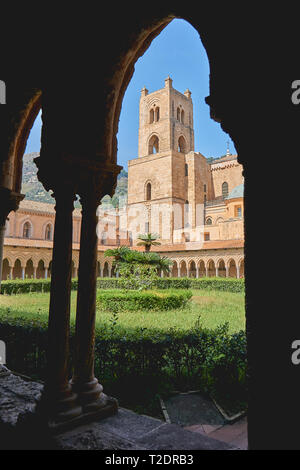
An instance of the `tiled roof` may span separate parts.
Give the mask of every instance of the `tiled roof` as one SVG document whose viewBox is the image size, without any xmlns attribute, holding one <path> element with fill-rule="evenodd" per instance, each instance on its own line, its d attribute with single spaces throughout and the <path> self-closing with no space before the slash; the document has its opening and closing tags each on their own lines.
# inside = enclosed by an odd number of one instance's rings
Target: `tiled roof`
<svg viewBox="0 0 300 470">
<path fill-rule="evenodd" d="M 47 203 L 36 201 L 34 201 L 25 199 L 20 202 L 19 209 L 20 212 L 23 208 L 23 210 L 27 210 L 39 212 L 55 214 L 55 203 L 51 204 L 52 203 Z M 81 216 L 81 210 L 77 208 L 75 208 L 73 214 L 73 215 L 77 216 Z"/>
<path fill-rule="evenodd" d="M 193 249 L 200 250 L 220 249 L 239 248 L 244 248 L 244 239 L 235 239 L 233 240 L 216 240 L 204 241 L 203 243 L 195 242 L 179 243 L 154 247 L 151 248 L 151 251 L 160 252 L 183 251 L 192 251 Z M 141 251 L 145 249 L 141 247 L 134 247 L 132 248 Z"/>
<path fill-rule="evenodd" d="M 231 154 L 220 158 L 218 158 L 214 160 L 210 163 L 212 165 L 223 162 L 232 160 L 236 160 L 237 158 L 237 154 L 233 155 Z"/>
</svg>

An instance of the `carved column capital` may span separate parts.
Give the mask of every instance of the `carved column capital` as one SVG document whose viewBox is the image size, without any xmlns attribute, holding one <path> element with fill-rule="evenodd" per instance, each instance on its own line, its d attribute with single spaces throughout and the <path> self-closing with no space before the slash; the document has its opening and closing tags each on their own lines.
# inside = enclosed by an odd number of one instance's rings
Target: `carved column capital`
<svg viewBox="0 0 300 470">
<path fill-rule="evenodd" d="M 0 216 L 0 226 L 6 225 L 5 224 L 8 214 L 12 211 L 16 211 L 19 207 L 20 202 L 25 196 L 25 195 L 18 193 L 15 192 L 9 189 L 4 187 L 0 187 L 0 199 L 1 203 Z"/>
</svg>

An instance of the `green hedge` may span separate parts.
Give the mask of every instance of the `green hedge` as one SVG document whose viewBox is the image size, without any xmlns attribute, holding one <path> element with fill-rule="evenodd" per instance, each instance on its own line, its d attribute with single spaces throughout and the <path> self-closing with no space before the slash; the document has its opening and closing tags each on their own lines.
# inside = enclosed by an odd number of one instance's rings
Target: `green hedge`
<svg viewBox="0 0 300 470">
<path fill-rule="evenodd" d="M 149 385 L 138 393 L 146 393 L 150 383 L 154 394 L 167 389 L 199 389 L 212 392 L 223 396 L 236 397 L 240 400 L 246 400 L 246 340 L 244 331 L 231 335 L 228 332 L 228 323 L 213 330 L 205 329 L 197 325 L 189 331 L 182 332 L 171 328 L 164 332 L 153 331 L 145 328 L 123 329 L 115 322 L 111 322 L 111 326 L 104 325 L 96 329 L 95 348 L 95 372 L 108 393 L 112 392 L 121 398 L 125 393 L 132 394 L 132 387 L 137 388 L 142 382 Z M 0 321 L 0 337 L 6 344 L 7 366 L 11 369 L 41 380 L 45 379 L 46 369 L 47 323 L 38 318 L 10 318 L 9 314 L 1 314 Z M 74 343 L 74 325 L 72 325 L 70 335 L 70 350 L 69 373 L 71 374 Z"/>
<path fill-rule="evenodd" d="M 22 293 L 37 292 L 50 292 L 50 288 L 51 280 L 49 279 L 18 279 L 14 280 L 5 280 L 1 282 L 1 293 L 4 294 L 9 295 Z M 77 279 L 72 279 L 71 288 L 73 290 L 77 290 L 78 283 Z"/>
<path fill-rule="evenodd" d="M 197 279 L 193 278 L 158 278 L 154 286 L 159 289 L 186 289 L 190 288 L 195 289 L 201 289 L 218 290 L 230 292 L 244 292 L 245 288 L 244 279 L 212 277 L 202 277 Z M 13 294 L 31 292 L 50 292 L 50 279 L 27 279 L 25 280 L 10 280 L 2 281 L 1 286 L 1 292 L 4 294 Z M 97 287 L 101 289 L 124 289 L 124 284 L 120 278 L 97 278 Z M 72 290 L 76 290 L 78 282 L 77 279 L 72 279 Z"/>
<path fill-rule="evenodd" d="M 158 310 L 166 310 L 183 308 L 192 297 L 192 292 L 188 290 L 172 292 L 134 291 L 108 290 L 100 289 L 97 292 L 97 307 L 102 310 L 115 312 L 122 311 Z"/>
</svg>

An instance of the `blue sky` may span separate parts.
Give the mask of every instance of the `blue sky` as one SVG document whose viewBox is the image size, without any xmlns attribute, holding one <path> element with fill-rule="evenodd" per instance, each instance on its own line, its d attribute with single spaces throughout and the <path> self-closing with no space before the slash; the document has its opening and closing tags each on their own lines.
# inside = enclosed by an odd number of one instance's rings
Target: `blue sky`
<svg viewBox="0 0 300 470">
<path fill-rule="evenodd" d="M 173 80 L 173 87 L 183 93 L 188 87 L 192 93 L 194 117 L 195 151 L 199 151 L 207 157 L 218 157 L 226 153 L 227 141 L 229 142 L 229 149 L 232 154 L 236 153 L 235 147 L 228 134 L 224 133 L 219 124 L 212 120 L 209 115 L 209 108 L 204 100 L 209 94 L 209 66 L 207 56 L 197 31 L 187 22 L 176 18 L 152 42 L 149 48 L 135 65 L 135 71 L 126 91 L 123 101 L 119 124 L 119 130 L 117 135 L 118 143 L 118 164 L 122 165 L 127 171 L 127 161 L 137 157 L 138 147 L 138 124 L 140 91 L 145 86 L 151 92 L 164 87 L 164 79 L 169 75 Z M 30 133 L 25 153 L 32 152 L 38 152 L 40 148 L 41 119 L 39 114 Z"/>
</svg>

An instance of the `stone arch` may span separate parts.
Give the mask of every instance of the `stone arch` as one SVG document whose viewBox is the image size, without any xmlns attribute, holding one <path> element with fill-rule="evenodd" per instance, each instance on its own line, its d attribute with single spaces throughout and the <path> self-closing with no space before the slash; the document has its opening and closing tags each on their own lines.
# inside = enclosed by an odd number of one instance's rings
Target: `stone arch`
<svg viewBox="0 0 300 470">
<path fill-rule="evenodd" d="M 149 122 L 151 125 L 154 121 L 154 109 L 152 108 L 150 109 L 149 118 Z"/>
<path fill-rule="evenodd" d="M 36 273 L 36 278 L 38 279 L 45 278 L 45 271 L 46 263 L 44 259 L 41 259 L 38 261 Z"/>
<path fill-rule="evenodd" d="M 229 189 L 228 184 L 225 180 L 222 184 L 222 196 L 224 200 L 228 195 L 229 193 Z"/>
<path fill-rule="evenodd" d="M 186 149 L 187 149 L 186 145 L 186 141 L 184 137 L 181 135 L 178 140 L 178 152 L 182 153 L 186 153 Z"/>
<path fill-rule="evenodd" d="M 52 260 L 49 261 L 48 270 L 48 277 L 51 277 L 52 267 Z"/>
<path fill-rule="evenodd" d="M 148 180 L 145 184 L 145 200 L 149 201 L 150 200 L 152 199 L 152 189 L 153 185 L 151 181 Z"/>
<path fill-rule="evenodd" d="M 5 168 L 6 178 L 4 186 L 9 188 L 18 193 L 21 191 L 22 179 L 22 169 L 23 165 L 22 161 L 28 137 L 34 122 L 41 108 L 41 90 L 36 88 L 27 92 L 26 97 L 22 103 L 20 103 L 19 112 L 14 123 L 14 128 L 10 130 L 10 139 L 8 151 L 8 157 L 5 163 Z"/>
<path fill-rule="evenodd" d="M 171 276 L 174 277 L 178 277 L 178 264 L 176 260 L 172 260 L 173 262 L 171 273 Z"/>
<path fill-rule="evenodd" d="M 239 276 L 240 278 L 244 278 L 245 276 L 244 262 L 244 258 L 242 258 L 238 261 L 239 271 Z"/>
<path fill-rule="evenodd" d="M 17 258 L 14 263 L 13 270 L 13 279 L 21 279 L 22 277 L 22 267 L 21 260 L 18 258 Z"/>
<path fill-rule="evenodd" d="M 2 276 L 1 280 L 5 280 L 9 279 L 10 270 L 10 266 L 11 266 L 10 262 L 6 256 L 3 260 L 2 265 Z"/>
<path fill-rule="evenodd" d="M 215 263 L 213 259 L 209 259 L 207 262 L 206 267 L 207 265 L 207 271 L 208 277 L 215 277 L 216 275 L 216 270 Z"/>
<path fill-rule="evenodd" d="M 28 218 L 26 218 L 20 225 L 20 237 L 25 238 L 33 238 L 34 232 L 34 227 L 32 221 Z"/>
<path fill-rule="evenodd" d="M 211 218 L 210 216 L 206 218 L 205 223 L 207 225 L 212 225 L 213 222 L 212 217 Z"/>
<path fill-rule="evenodd" d="M 222 259 L 219 259 L 217 263 L 218 269 L 218 276 L 221 277 L 226 277 L 226 267 L 224 259 L 220 258 Z"/>
<path fill-rule="evenodd" d="M 109 277 L 109 265 L 108 261 L 105 261 L 103 268 L 103 277 Z"/>
<path fill-rule="evenodd" d="M 43 237 L 45 240 L 52 241 L 53 239 L 54 226 L 52 222 L 53 221 L 48 221 L 44 224 L 43 229 Z"/>
<path fill-rule="evenodd" d="M 159 139 L 158 135 L 154 134 L 151 134 L 153 135 L 149 138 L 148 145 L 148 155 L 153 155 L 151 154 L 159 153 Z"/>
<path fill-rule="evenodd" d="M 196 278 L 196 264 L 195 260 L 191 260 L 190 259 L 188 267 L 189 265 L 189 267 L 188 271 L 189 277 Z"/>
<path fill-rule="evenodd" d="M 32 258 L 31 258 L 27 260 L 25 268 L 25 278 L 29 278 L 30 279 L 34 277 L 34 264 Z"/>
<path fill-rule="evenodd" d="M 227 263 L 228 271 L 228 277 L 237 277 L 237 270 L 236 261 L 232 258 L 230 258 Z"/>
<path fill-rule="evenodd" d="M 180 277 L 187 277 L 187 265 L 185 260 L 181 260 L 180 263 Z"/>
<path fill-rule="evenodd" d="M 206 273 L 205 263 L 203 259 L 199 260 L 197 265 L 198 267 L 199 277 L 203 277 L 207 274 Z"/>
<path fill-rule="evenodd" d="M 155 110 L 155 121 L 158 122 L 160 118 L 160 108 L 158 105 Z"/>
</svg>

